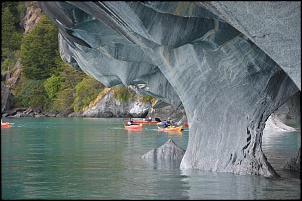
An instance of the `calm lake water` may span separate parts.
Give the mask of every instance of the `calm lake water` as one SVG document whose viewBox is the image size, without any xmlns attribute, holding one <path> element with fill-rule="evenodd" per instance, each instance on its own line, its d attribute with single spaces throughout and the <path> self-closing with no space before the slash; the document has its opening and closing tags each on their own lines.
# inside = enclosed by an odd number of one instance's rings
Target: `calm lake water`
<svg viewBox="0 0 302 201">
<path fill-rule="evenodd" d="M 294 155 L 301 145 L 301 130 L 294 132 L 265 132 L 263 138 L 263 150 L 269 161 L 281 177 L 277 179 L 270 179 L 259 176 L 245 176 L 228 173 L 221 173 L 196 170 L 184 171 L 179 169 L 179 164 L 166 161 L 155 163 L 141 159 L 142 155 L 154 148 L 160 147 L 170 138 L 179 146 L 186 150 L 189 133 L 187 129 L 179 133 L 166 133 L 157 131 L 156 125 L 145 125 L 142 132 L 130 132 L 125 130 L 123 126 L 123 119 L 84 118 L 3 118 L 3 122 L 12 122 L 11 128 L 1 129 L 1 193 L 2 199 L 86 199 L 130 199 L 135 200 L 142 199 L 146 200 L 155 199 L 193 200 L 200 199 L 301 199 L 301 183 L 300 174 L 281 170 L 282 166 L 286 159 Z"/>
</svg>

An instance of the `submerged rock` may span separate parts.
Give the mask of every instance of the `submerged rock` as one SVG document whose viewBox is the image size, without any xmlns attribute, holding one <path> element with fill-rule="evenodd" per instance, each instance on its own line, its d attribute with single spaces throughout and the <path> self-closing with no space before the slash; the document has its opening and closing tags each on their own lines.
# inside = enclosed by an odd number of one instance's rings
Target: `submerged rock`
<svg viewBox="0 0 302 201">
<path fill-rule="evenodd" d="M 158 148 L 153 149 L 148 152 L 142 156 L 142 158 L 147 159 L 170 159 L 181 160 L 184 155 L 185 152 L 186 151 L 177 145 L 175 143 L 172 139 L 169 139 L 165 144 Z"/>
<path fill-rule="evenodd" d="M 299 148 L 299 150 L 296 154 L 296 155 L 292 157 L 288 160 L 286 162 L 282 167 L 282 169 L 294 171 L 300 171 L 301 165 L 301 148 Z"/>
</svg>

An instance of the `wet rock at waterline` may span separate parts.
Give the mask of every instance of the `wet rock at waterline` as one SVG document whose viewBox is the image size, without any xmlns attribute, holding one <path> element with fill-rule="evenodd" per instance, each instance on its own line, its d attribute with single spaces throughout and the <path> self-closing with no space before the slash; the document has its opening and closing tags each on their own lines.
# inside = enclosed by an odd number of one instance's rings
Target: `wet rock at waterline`
<svg viewBox="0 0 302 201">
<path fill-rule="evenodd" d="M 285 163 L 282 167 L 282 169 L 293 171 L 300 171 L 301 169 L 301 148 L 299 148 L 299 151 L 294 155 L 296 156 L 293 156 L 285 162 Z"/>
<path fill-rule="evenodd" d="M 142 156 L 142 158 L 147 159 L 169 159 L 178 160 L 182 159 L 183 156 L 185 152 L 186 151 L 177 145 L 175 143 L 172 139 L 169 139 L 165 144 L 158 148 L 153 149 L 148 152 Z"/>
</svg>

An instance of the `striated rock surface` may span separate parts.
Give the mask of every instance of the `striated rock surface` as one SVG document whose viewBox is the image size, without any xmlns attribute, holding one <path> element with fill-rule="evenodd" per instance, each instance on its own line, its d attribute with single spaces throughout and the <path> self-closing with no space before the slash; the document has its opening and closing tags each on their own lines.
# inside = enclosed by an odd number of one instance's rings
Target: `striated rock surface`
<svg viewBox="0 0 302 201">
<path fill-rule="evenodd" d="M 297 17 L 301 15 L 301 2 L 297 2 L 268 1 L 262 2 L 242 1 L 238 2 L 224 1 L 209 1 L 207 2 L 200 2 L 200 4 L 219 17 L 227 22 L 246 36 L 261 49 L 285 71 L 290 77 L 299 89 L 301 90 L 301 69 L 296 67 L 301 66 L 301 17 Z"/>
<path fill-rule="evenodd" d="M 299 148 L 299 149 L 295 156 L 293 156 L 285 162 L 285 163 L 282 167 L 282 169 L 293 171 L 301 171 L 301 148 Z"/>
<path fill-rule="evenodd" d="M 169 139 L 165 144 L 158 148 L 153 149 L 148 152 L 142 156 L 142 157 L 148 166 L 153 169 L 168 170 L 178 168 L 180 167 L 180 163 L 182 158 L 183 158 L 185 152 L 186 151 L 177 145 L 175 143 L 172 139 Z"/>
<path fill-rule="evenodd" d="M 158 148 L 153 149 L 148 152 L 142 156 L 142 158 L 147 159 L 166 159 L 181 160 L 185 152 L 185 150 L 176 145 L 174 141 L 171 139 L 169 139 L 165 144 Z"/>
<path fill-rule="evenodd" d="M 151 95 L 175 108 L 183 107 L 190 125 L 190 135 L 187 149 L 180 165 L 180 169 L 198 169 L 242 174 L 263 175 L 267 177 L 274 177 L 278 175 L 268 161 L 261 148 L 263 131 L 267 118 L 290 98 L 301 90 L 301 2 L 295 2 L 212 2 L 182 2 L 178 1 L 166 2 L 159 1 L 149 2 L 132 2 L 112 1 L 84 2 L 42 1 L 38 3 L 42 10 L 59 28 L 59 43 L 61 58 L 73 67 L 82 70 L 108 87 L 116 85 L 133 85 L 142 93 Z"/>
<path fill-rule="evenodd" d="M 296 131 L 296 129 L 285 124 L 281 121 L 277 115 L 278 114 L 272 113 L 269 117 L 266 122 L 265 129 L 263 130 L 268 130 L 281 131 L 285 132 Z"/>
</svg>

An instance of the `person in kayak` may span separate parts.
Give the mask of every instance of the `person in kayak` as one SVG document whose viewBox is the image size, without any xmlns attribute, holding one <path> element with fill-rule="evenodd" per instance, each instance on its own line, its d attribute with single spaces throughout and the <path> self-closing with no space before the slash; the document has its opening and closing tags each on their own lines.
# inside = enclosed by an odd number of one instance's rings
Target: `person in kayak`
<svg viewBox="0 0 302 201">
<path fill-rule="evenodd" d="M 132 118 L 130 117 L 128 121 L 128 126 L 135 125 L 138 125 L 136 124 L 135 124 Z"/>
<path fill-rule="evenodd" d="M 152 122 L 152 117 L 150 115 L 147 120 L 147 121 Z"/>
<path fill-rule="evenodd" d="M 163 127 L 166 127 L 164 128 L 171 126 L 175 127 L 174 123 L 171 121 L 170 116 L 167 121 L 163 123 Z"/>
</svg>

